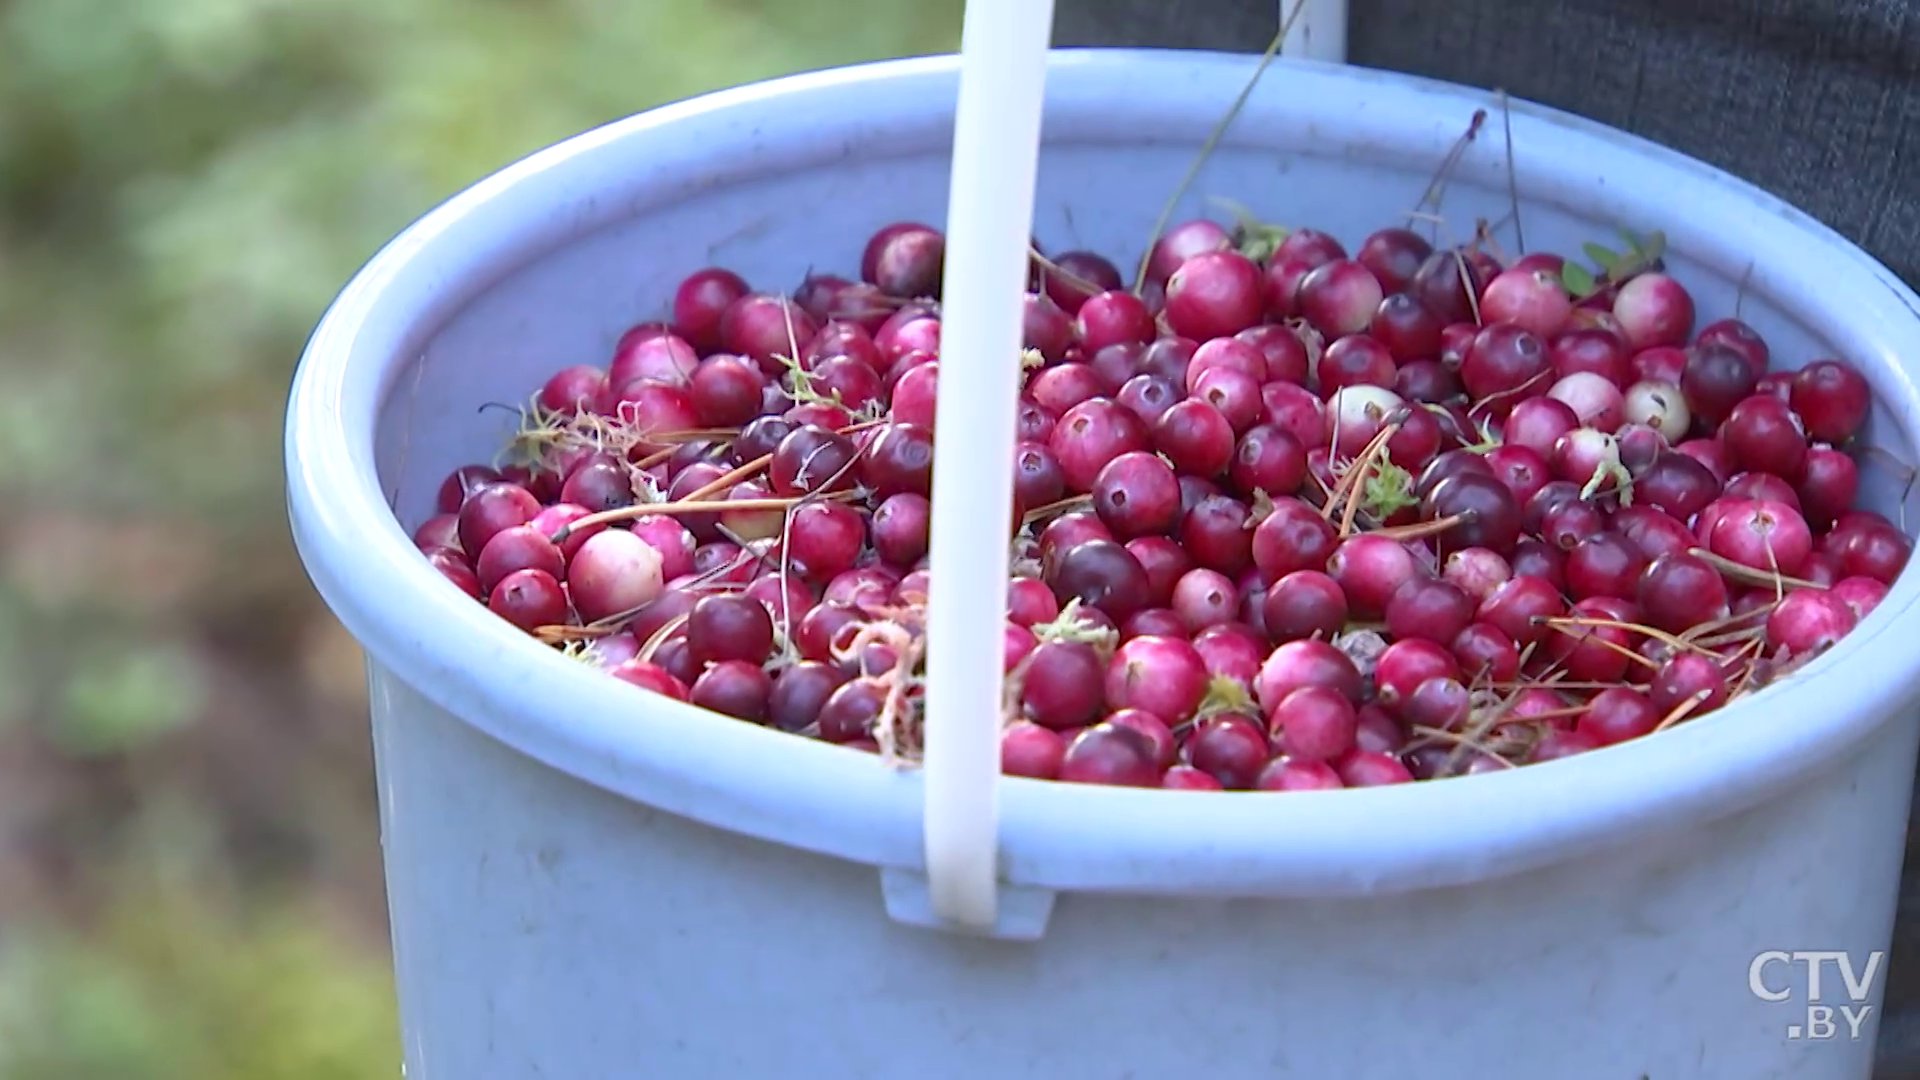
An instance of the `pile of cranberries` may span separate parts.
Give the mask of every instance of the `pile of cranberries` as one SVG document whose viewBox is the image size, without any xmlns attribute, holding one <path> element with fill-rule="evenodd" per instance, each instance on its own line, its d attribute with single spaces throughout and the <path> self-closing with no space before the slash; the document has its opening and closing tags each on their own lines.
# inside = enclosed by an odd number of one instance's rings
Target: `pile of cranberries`
<svg viewBox="0 0 1920 1080">
<path fill-rule="evenodd" d="M 1767 341 L 1736 317 L 1700 325 L 1692 299 L 1649 244 L 1620 257 L 1588 245 L 1595 267 L 1540 253 L 1506 261 L 1486 241 L 1440 250 L 1409 228 L 1381 228 L 1353 249 L 1314 229 L 1231 228 L 1195 219 L 1162 233 L 1131 289 L 1111 261 L 1086 251 L 1034 257 L 1022 363 L 1005 632 L 1004 772 L 1031 778 L 1183 789 L 1319 790 L 1442 778 L 1558 759 L 1646 735 L 1725 706 L 1829 647 L 1875 607 L 1908 560 L 1911 542 L 1889 519 L 1854 507 L 1869 385 L 1839 359 L 1772 371 Z M 944 238 L 932 227 L 902 222 L 879 230 L 866 247 L 858 280 L 810 275 L 790 295 L 758 292 L 732 271 L 704 268 L 679 284 L 669 318 L 629 329 L 606 366 L 569 366 L 538 389 L 502 468 L 469 464 L 448 477 L 416 543 L 449 581 L 528 634 L 638 687 L 739 719 L 911 761 L 918 752 Z"/>
</svg>

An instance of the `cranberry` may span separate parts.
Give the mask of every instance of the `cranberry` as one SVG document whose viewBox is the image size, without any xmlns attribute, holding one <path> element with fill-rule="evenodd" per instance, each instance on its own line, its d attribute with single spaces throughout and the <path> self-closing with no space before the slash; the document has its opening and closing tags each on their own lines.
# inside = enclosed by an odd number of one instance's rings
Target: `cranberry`
<svg viewBox="0 0 1920 1080">
<path fill-rule="evenodd" d="M 1690 519 L 1715 499 L 1721 486 L 1716 477 L 1696 459 L 1678 452 L 1667 452 L 1659 455 L 1635 480 L 1633 489 L 1636 503 L 1654 507 L 1682 520 Z"/>
<path fill-rule="evenodd" d="M 1250 375 L 1231 368 L 1213 368 L 1202 373 L 1195 382 L 1191 398 L 1213 405 L 1238 433 L 1253 425 L 1260 418 L 1263 408 L 1263 394 L 1261 385 Z"/>
<path fill-rule="evenodd" d="M 750 294 L 739 298 L 725 308 L 718 323 L 720 345 L 724 351 L 749 358 L 771 377 L 780 374 L 783 366 L 778 357 L 793 354 L 796 343 L 810 340 L 820 328 L 813 317 L 797 305 L 782 297 Z"/>
<path fill-rule="evenodd" d="M 566 569 L 566 583 L 574 606 L 585 621 L 596 622 L 641 609 L 659 597 L 664 588 L 663 559 L 658 549 L 630 531 L 613 529 L 591 535 L 582 543 Z"/>
<path fill-rule="evenodd" d="M 1476 336 L 1459 371 L 1460 379 L 1470 395 L 1500 416 L 1511 408 L 1517 395 L 1543 388 L 1552 372 L 1550 357 L 1540 337 L 1524 328 L 1510 324 L 1496 323 L 1487 326 Z"/>
<path fill-rule="evenodd" d="M 1522 510 L 1511 489 L 1497 478 L 1463 472 L 1438 483 L 1422 502 L 1422 514 L 1428 521 L 1453 521 L 1440 536 L 1447 548 L 1482 547 L 1498 552 L 1510 551 L 1521 534 Z"/>
<path fill-rule="evenodd" d="M 1322 231 L 1306 227 L 1295 229 L 1289 233 L 1276 249 L 1272 258 L 1275 262 L 1297 260 L 1315 266 L 1346 257 L 1346 250 L 1334 237 Z"/>
<path fill-rule="evenodd" d="M 1516 572 L 1516 576 L 1499 587 L 1481 603 L 1476 613 L 1476 620 L 1494 627 L 1521 647 L 1541 641 L 1550 632 L 1543 620 L 1564 616 L 1566 605 L 1558 590 L 1550 581 L 1538 576 Z"/>
<path fill-rule="evenodd" d="M 1693 328 L 1695 313 L 1692 297 L 1677 281 L 1661 273 L 1643 273 L 1632 278 L 1621 286 L 1613 301 L 1612 310 L 1632 347 L 1642 349 L 1657 346 L 1678 346 L 1685 343 Z"/>
<path fill-rule="evenodd" d="M 1133 412 L 1107 399 L 1096 398 L 1073 406 L 1065 412 L 1049 437 L 1048 446 L 1057 461 L 1070 488 L 1082 491 L 1091 490 L 1100 471 L 1115 458 L 1132 451 L 1145 451 L 1151 448 L 1151 436 L 1148 428 Z"/>
<path fill-rule="evenodd" d="M 1188 633 L 1196 633 L 1207 628 L 1235 621 L 1240 605 L 1239 592 L 1232 579 L 1217 571 L 1205 568 L 1194 568 L 1183 574 L 1174 586 L 1171 604 Z"/>
<path fill-rule="evenodd" d="M 1324 686 L 1306 686 L 1287 694 L 1269 715 L 1269 723 L 1279 750 L 1293 759 L 1305 761 L 1333 761 L 1354 750 L 1358 728 L 1356 709 L 1341 693 Z"/>
<path fill-rule="evenodd" d="M 1247 372 L 1260 381 L 1302 385 L 1306 382 L 1310 367 L 1310 356 L 1305 336 L 1292 327 L 1264 324 L 1241 331 L 1233 340 L 1253 346 L 1261 355 L 1265 364 L 1264 372 Z M 1208 346 L 1203 345 L 1193 359 L 1199 363 Z"/>
<path fill-rule="evenodd" d="M 1270 713 L 1286 695 L 1303 686 L 1326 686 L 1338 691 L 1357 705 L 1362 701 L 1362 682 L 1359 670 L 1347 655 L 1325 641 L 1299 640 L 1278 645 L 1264 662 L 1255 682 L 1256 695 L 1263 709 Z"/>
<path fill-rule="evenodd" d="M 1831 592 L 1852 610 L 1857 621 L 1866 619 L 1886 596 L 1888 590 L 1886 585 L 1874 579 L 1863 577 L 1843 577 L 1831 585 Z"/>
<path fill-rule="evenodd" d="M 1733 347 L 1709 342 L 1697 346 L 1689 353 L 1678 383 L 1690 412 L 1697 421 L 1717 426 L 1743 401 L 1753 394 L 1757 384 L 1757 377 L 1743 355 Z"/>
<path fill-rule="evenodd" d="M 739 719 L 756 723 L 763 722 L 767 716 L 772 686 L 772 678 L 758 665 L 735 659 L 715 664 L 704 671 L 693 681 L 689 699 L 695 705 Z"/>
<path fill-rule="evenodd" d="M 1486 286 L 1479 298 L 1480 317 L 1485 323 L 1509 323 L 1542 338 L 1552 336 L 1565 323 L 1573 308 L 1573 303 L 1556 272 L 1540 269 L 1529 269 L 1516 266 L 1495 276 Z"/>
<path fill-rule="evenodd" d="M 1135 450 L 1115 457 L 1101 468 L 1091 487 L 1094 509 L 1116 537 L 1123 539 L 1169 532 L 1181 518 L 1180 492 L 1177 478 L 1172 466 L 1155 454 Z"/>
<path fill-rule="evenodd" d="M 1301 279 L 1294 300 L 1294 305 L 1300 317 L 1329 340 L 1366 331 L 1385 294 L 1380 281 L 1359 261 L 1336 259 L 1314 268 Z"/>
<path fill-rule="evenodd" d="M 1392 418 L 1401 413 L 1404 402 L 1396 393 L 1386 388 L 1363 384 L 1335 389 L 1328 400 L 1325 415 L 1326 444 L 1342 459 L 1353 460 Z"/>
<path fill-rule="evenodd" d="M 1409 291 L 1427 307 L 1449 323 L 1465 323 L 1473 320 L 1475 299 L 1480 293 L 1486 279 L 1472 261 L 1456 250 L 1435 251 L 1425 259 L 1409 285 Z"/>
<path fill-rule="evenodd" d="M 1844 531 L 1838 523 L 1830 535 L 1840 537 L 1832 553 L 1839 559 L 1843 575 L 1869 578 L 1889 587 L 1906 565 L 1912 546 L 1911 541 L 1897 529 L 1885 523 L 1865 525 Z"/>
<path fill-rule="evenodd" d="M 1651 733 L 1662 717 L 1646 694 L 1632 688 L 1615 686 L 1600 691 L 1589 702 L 1577 721 L 1575 731 L 1593 739 L 1601 746 L 1612 745 Z"/>
<path fill-rule="evenodd" d="M 1204 253 L 1223 252 L 1233 249 L 1233 238 L 1224 226 L 1207 219 L 1194 219 L 1170 226 L 1152 245 L 1146 265 L 1147 280 L 1165 283 L 1189 260 Z"/>
<path fill-rule="evenodd" d="M 1405 544 L 1377 535 L 1359 534 L 1342 541 L 1327 562 L 1327 573 L 1340 586 L 1355 614 L 1362 618 L 1373 619 L 1383 616 L 1390 600 L 1405 583 L 1414 578 L 1420 567 Z"/>
<path fill-rule="evenodd" d="M 1728 498 L 1711 505 L 1703 515 L 1713 512 L 1712 523 L 1706 535 L 1706 546 L 1716 555 L 1756 570 L 1794 576 L 1812 552 L 1813 540 L 1810 528 L 1801 514 L 1790 505 L 1776 501 Z"/>
<path fill-rule="evenodd" d="M 1175 790 L 1193 790 L 1216 791 L 1224 790 L 1224 786 L 1216 779 L 1207 773 L 1188 765 L 1175 765 L 1163 775 L 1161 786 L 1166 789 Z"/>
<path fill-rule="evenodd" d="M 634 658 L 622 662 L 609 669 L 609 675 L 645 690 L 680 701 L 690 700 L 690 690 L 684 681 L 660 664 Z"/>
<path fill-rule="evenodd" d="M 1736 318 L 1727 318 L 1712 323 L 1700 330 L 1695 338 L 1695 342 L 1713 342 L 1731 347 L 1742 354 L 1757 374 L 1764 375 L 1767 371 L 1770 358 L 1770 350 L 1766 342 L 1753 327 Z"/>
<path fill-rule="evenodd" d="M 1046 295 L 1070 315 L 1076 314 L 1086 299 L 1101 292 L 1120 289 L 1124 283 L 1119 271 L 1107 258 L 1091 252 L 1072 251 L 1062 253 L 1051 260 L 1053 269 L 1039 267 L 1038 276 Z"/>
<path fill-rule="evenodd" d="M 1067 746 L 1058 770 L 1058 779 L 1070 782 L 1140 787 L 1158 787 L 1161 770 L 1155 766 L 1153 748 L 1147 738 L 1128 727 L 1109 723 L 1102 723 L 1081 730 Z"/>
<path fill-rule="evenodd" d="M 472 491 L 458 507 L 456 529 L 462 551 L 476 558 L 494 536 L 503 530 L 526 524 L 542 511 L 540 501 L 523 487 L 513 483 L 496 482 L 486 484 Z"/>
<path fill-rule="evenodd" d="M 1826 529 L 1853 504 L 1859 490 L 1859 472 L 1853 459 L 1844 453 L 1829 447 L 1816 445 L 1808 450 L 1803 474 L 1796 496 L 1799 506 L 1810 525 L 1817 529 Z"/>
<path fill-rule="evenodd" d="M 1575 544 L 1568 552 L 1563 568 L 1567 589 L 1576 601 L 1592 597 L 1618 597 L 1634 595 L 1648 559 L 1630 540 L 1618 533 L 1604 532 L 1588 536 Z"/>
<path fill-rule="evenodd" d="M 1413 577 L 1400 586 L 1391 597 L 1385 609 L 1385 618 L 1389 633 L 1397 640 L 1423 639 L 1444 644 L 1452 642 L 1474 619 L 1477 601 L 1458 586 L 1437 578 Z"/>
<path fill-rule="evenodd" d="M 1144 568 L 1128 549 L 1111 540 L 1086 540 L 1064 550 L 1053 561 L 1046 579 L 1061 604 L 1075 599 L 1105 612 L 1109 617 L 1121 620 L 1149 604 L 1151 585 Z"/>
<path fill-rule="evenodd" d="M 1632 354 L 1630 362 L 1631 375 L 1629 381 L 1681 385 L 1692 351 L 1668 346 L 1657 346 L 1636 351 Z"/>
<path fill-rule="evenodd" d="M 1446 557 L 1441 569 L 1443 579 L 1461 589 L 1477 604 L 1512 577 L 1511 567 L 1500 554 L 1485 548 L 1468 547 L 1451 553 Z"/>
<path fill-rule="evenodd" d="M 1287 383 L 1270 383 L 1258 389 L 1260 422 L 1286 431 L 1304 446 L 1310 449 L 1327 447 L 1331 444 L 1326 403 L 1304 387 Z"/>
<path fill-rule="evenodd" d="M 1006 775 L 1048 780 L 1057 778 L 1066 750 L 1066 741 L 1059 733 L 1026 721 L 1016 721 L 1006 727 L 1001 736 L 1001 770 Z"/>
<path fill-rule="evenodd" d="M 1297 569 L 1324 570 L 1339 541 L 1334 528 L 1314 507 L 1291 497 L 1275 499 L 1269 513 L 1253 529 L 1251 540 L 1251 556 L 1265 581 L 1274 582 Z"/>
<path fill-rule="evenodd" d="M 1314 369 L 1315 378 L 1323 394 L 1330 395 L 1335 391 L 1348 386 L 1371 385 L 1390 389 L 1394 385 L 1397 371 L 1394 357 L 1383 344 L 1363 332 L 1336 339 L 1326 347 Z"/>
<path fill-rule="evenodd" d="M 1855 370 L 1835 360 L 1820 360 L 1808 365 L 1795 374 L 1791 384 L 1790 399 L 1793 410 L 1805 423 L 1807 435 L 1817 441 L 1843 445 L 1854 437 L 1865 423 L 1871 408 L 1871 390 L 1865 379 Z"/>
<path fill-rule="evenodd" d="M 1265 314 L 1264 284 L 1261 269 L 1245 256 L 1230 250 L 1211 250 L 1196 254 L 1182 262 L 1167 281 L 1164 317 L 1174 332 L 1200 341 L 1233 335 L 1260 322 Z"/>
<path fill-rule="evenodd" d="M 1322 762 L 1295 761 L 1283 756 L 1272 760 L 1255 779 L 1255 789 L 1266 791 L 1336 790 L 1345 786 L 1338 773 L 1332 766 Z"/>
<path fill-rule="evenodd" d="M 1719 664 L 1698 652 L 1686 651 L 1676 653 L 1667 659 L 1654 674 L 1647 691 L 1653 707 L 1663 715 L 1703 692 L 1705 697 L 1693 705 L 1689 715 L 1697 716 L 1724 705 L 1729 697 L 1728 673 Z"/>
<path fill-rule="evenodd" d="M 1408 228 L 1392 227 L 1376 231 L 1365 238 L 1355 253 L 1355 260 L 1368 270 L 1387 292 L 1397 294 L 1408 288 L 1424 261 L 1433 253 L 1431 244 Z"/>
<path fill-rule="evenodd" d="M 1111 290 L 1091 297 L 1080 307 L 1076 315 L 1076 334 L 1084 351 L 1093 352 L 1112 344 L 1128 342 L 1144 345 L 1155 339 L 1156 331 L 1153 316 L 1139 297 L 1125 291 Z"/>
<path fill-rule="evenodd" d="M 784 437 L 773 453 L 767 469 L 767 478 L 772 492 L 781 496 L 795 496 L 809 493 L 847 490 L 853 486 L 855 468 L 859 454 L 853 442 L 845 436 L 820 427 L 800 426 Z"/>
<path fill-rule="evenodd" d="M 1335 767 L 1346 787 L 1366 787 L 1413 782 L 1413 776 L 1401 762 L 1391 755 L 1375 753 L 1355 752 L 1337 762 Z"/>
<path fill-rule="evenodd" d="M 1633 381 L 1634 375 L 1629 348 L 1622 338 L 1607 330 L 1588 328 L 1568 331 L 1550 339 L 1549 353 L 1553 371 L 1559 378 L 1578 373 L 1597 374 L 1619 388 Z"/>
<path fill-rule="evenodd" d="M 1737 467 L 1771 474 L 1792 483 L 1799 482 L 1804 472 L 1809 443 L 1800 419 L 1786 402 L 1776 397 L 1756 394 L 1738 403 L 1720 425 L 1719 436 Z"/>
<path fill-rule="evenodd" d="M 817 721 L 820 738 L 830 742 L 847 744 L 871 737 L 884 711 L 889 690 L 886 684 L 869 675 L 848 680 L 832 691 L 819 709 Z"/>
<path fill-rule="evenodd" d="M 773 652 L 774 630 L 772 617 L 766 606 L 755 600 L 742 596 L 715 594 L 701 598 L 690 611 L 686 628 L 689 647 L 695 659 L 702 663 L 713 663 L 725 660 L 739 660 L 760 664 Z"/>
<path fill-rule="evenodd" d="M 1170 724 L 1179 723 L 1191 717 L 1205 695 L 1208 678 L 1204 662 L 1190 642 L 1169 637 L 1143 636 L 1121 644 L 1107 667 L 1104 686 L 1106 703 L 1113 708 L 1137 708 L 1153 714 Z"/>
<path fill-rule="evenodd" d="M 1330 639 L 1344 628 L 1349 614 L 1347 599 L 1339 584 L 1326 574 L 1311 570 L 1297 570 L 1279 579 L 1267 590 L 1263 603 L 1263 623 L 1269 637 L 1276 643 L 1309 638 Z"/>
<path fill-rule="evenodd" d="M 1224 714 L 1202 721 L 1190 737 L 1186 749 L 1191 764 L 1219 781 L 1223 787 L 1232 790 L 1243 790 L 1251 787 L 1271 756 L 1271 745 L 1262 725 L 1243 715 Z"/>
<path fill-rule="evenodd" d="M 1437 360 L 1416 360 L 1402 363 L 1395 374 L 1393 388 L 1404 400 L 1432 404 L 1447 402 L 1464 395 L 1464 389 L 1453 371 Z"/>
<path fill-rule="evenodd" d="M 518 628 L 529 632 L 541 626 L 563 624 L 568 621 L 568 601 L 561 585 L 554 575 L 543 569 L 530 568 L 516 570 L 503 576 L 488 592 L 486 603 L 490 610 Z"/>
<path fill-rule="evenodd" d="M 1653 559 L 1642 573 L 1636 589 L 1636 597 L 1643 616 L 1651 626 L 1674 633 L 1684 632 L 1695 626 L 1725 617 L 1729 611 L 1729 596 L 1724 579 L 1706 561 L 1687 553 L 1668 553 Z"/>
<path fill-rule="evenodd" d="M 1229 469 L 1229 477 L 1235 490 L 1250 498 L 1259 493 L 1275 496 L 1290 495 L 1297 491 L 1305 480 L 1307 469 L 1307 451 L 1298 440 L 1281 428 L 1262 424 L 1249 429 L 1238 441 Z"/>
</svg>

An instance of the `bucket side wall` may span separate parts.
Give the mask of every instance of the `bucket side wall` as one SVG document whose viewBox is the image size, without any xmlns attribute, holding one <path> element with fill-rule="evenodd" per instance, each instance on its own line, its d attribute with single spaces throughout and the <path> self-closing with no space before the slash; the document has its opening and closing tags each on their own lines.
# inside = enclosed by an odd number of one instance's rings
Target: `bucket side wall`
<svg viewBox="0 0 1920 1080">
<path fill-rule="evenodd" d="M 1805 984 L 1786 1003 L 1760 1001 L 1747 986 L 1752 958 L 1765 950 L 1841 949 L 1857 960 L 1888 945 L 1905 822 L 1884 808 L 1905 804 L 1920 716 L 1891 721 L 1849 758 L 1758 808 L 1702 827 L 1683 824 L 1605 855 L 1475 886 L 1315 902 L 1062 895 L 1046 938 L 1033 945 L 981 941 L 902 927 L 885 918 L 875 871 L 692 823 L 595 789 L 505 748 L 376 667 L 373 682 L 387 865 L 409 1076 L 417 1080 L 522 1080 L 558 1076 L 778 1076 L 795 1080 L 872 1078 L 1247 1077 L 1555 1076 L 1556 1080 L 1859 1080 L 1869 1069 L 1877 1007 L 1855 1040 L 1787 1041 L 1787 1025 L 1805 1022 Z M 1845 1002 L 1829 967 L 1823 1000 Z M 1770 988 L 1788 986 L 1784 967 L 1767 971 Z"/>
</svg>

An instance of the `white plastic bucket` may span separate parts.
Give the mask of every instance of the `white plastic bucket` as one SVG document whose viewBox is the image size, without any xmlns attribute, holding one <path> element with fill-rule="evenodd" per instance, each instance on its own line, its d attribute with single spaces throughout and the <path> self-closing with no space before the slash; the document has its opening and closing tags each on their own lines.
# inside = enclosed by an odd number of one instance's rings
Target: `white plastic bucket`
<svg viewBox="0 0 1920 1080">
<path fill-rule="evenodd" d="M 1286 794 L 1141 791 L 1010 780 L 1000 790 L 1001 940 L 926 930 L 919 777 L 885 769 L 874 756 L 723 719 L 640 692 L 539 646 L 444 583 L 393 517 L 418 522 L 450 467 L 492 455 L 505 431 L 477 407 L 521 398 L 559 365 L 607 356 L 614 337 L 693 268 L 718 261 L 776 288 L 816 266 L 854 265 L 869 230 L 892 219 L 940 220 L 955 93 L 954 60 L 935 57 L 810 74 L 678 104 L 579 136 L 483 181 L 408 230 L 354 279 L 316 332 L 293 387 L 287 441 L 293 531 L 317 587 L 367 651 L 407 1071 L 412 1080 L 949 1077 L 1673 1080 L 1866 1077 L 1885 965 L 1857 1003 L 1829 963 L 1820 989 L 1838 1036 L 1810 1039 L 1806 973 L 1764 953 L 1839 950 L 1860 974 L 1890 935 L 1919 727 L 1913 706 L 1920 580 L 1909 574 L 1839 648 L 1754 700 L 1655 737 L 1556 763 L 1441 783 Z M 1621 224 L 1667 231 L 1673 267 L 1710 313 L 1740 309 L 1793 364 L 1831 352 L 1859 364 L 1879 392 L 1875 440 L 1910 461 L 1920 404 L 1908 359 L 1920 356 L 1920 299 L 1842 239 L 1771 197 L 1688 159 L 1559 113 L 1514 103 L 1510 127 L 1527 238 L 1566 251 Z M 1456 222 L 1503 215 L 1509 194 L 1497 103 L 1482 93 L 1358 69 L 1287 63 L 1270 69 L 1193 192 L 1234 198 L 1268 217 L 1358 237 L 1411 206 L 1477 107 L 1497 111 L 1450 185 L 1445 212 Z M 1253 58 L 1187 53 L 1060 52 L 1051 67 L 1037 228 L 1043 244 L 1134 255 L 1197 148 L 1252 72 Z M 1837 1006 L 1875 1005 L 1853 1038 Z"/>
</svg>

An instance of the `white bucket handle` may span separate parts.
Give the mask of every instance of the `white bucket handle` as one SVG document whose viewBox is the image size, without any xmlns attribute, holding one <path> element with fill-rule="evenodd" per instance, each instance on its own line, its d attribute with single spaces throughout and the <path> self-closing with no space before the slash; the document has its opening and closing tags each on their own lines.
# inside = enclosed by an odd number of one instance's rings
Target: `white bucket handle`
<svg viewBox="0 0 1920 1080">
<path fill-rule="evenodd" d="M 1297 5 L 1301 9 L 1292 25 L 1287 27 L 1281 50 L 1283 56 L 1333 63 L 1346 63 L 1349 13 L 1347 0 L 1280 0 L 1279 13 L 1283 27 Z"/>
<path fill-rule="evenodd" d="M 1051 910 L 1051 893 L 1002 889 L 998 879 L 998 794 L 1002 724 L 1004 588 L 1010 570 L 1007 519 L 1013 500 L 1012 462 L 1029 262 L 1047 60 L 1053 24 L 1053 0 L 968 0 L 964 16 L 943 274 L 941 367 L 935 426 L 948 437 L 936 442 L 936 456 L 960 432 L 968 461 L 934 470 L 930 532 L 930 583 L 926 634 L 928 683 L 923 751 L 925 878 L 894 872 L 883 877 L 889 910 L 894 918 L 1001 936 L 1038 937 Z M 1346 0 L 1284 0 L 1282 20 L 1304 3 L 1282 47 L 1288 54 L 1338 62 L 1345 57 Z"/>
<path fill-rule="evenodd" d="M 947 438 L 937 439 L 931 510 L 924 753 L 924 836 L 928 899 L 933 917 L 956 928 L 989 933 L 999 922 L 998 831 L 1005 591 L 1010 562 L 1008 519 L 1013 500 L 1012 460 L 1040 131 L 1053 10 L 1052 0 L 969 0 L 965 7 L 942 291 L 942 343 L 936 426 Z"/>
</svg>

